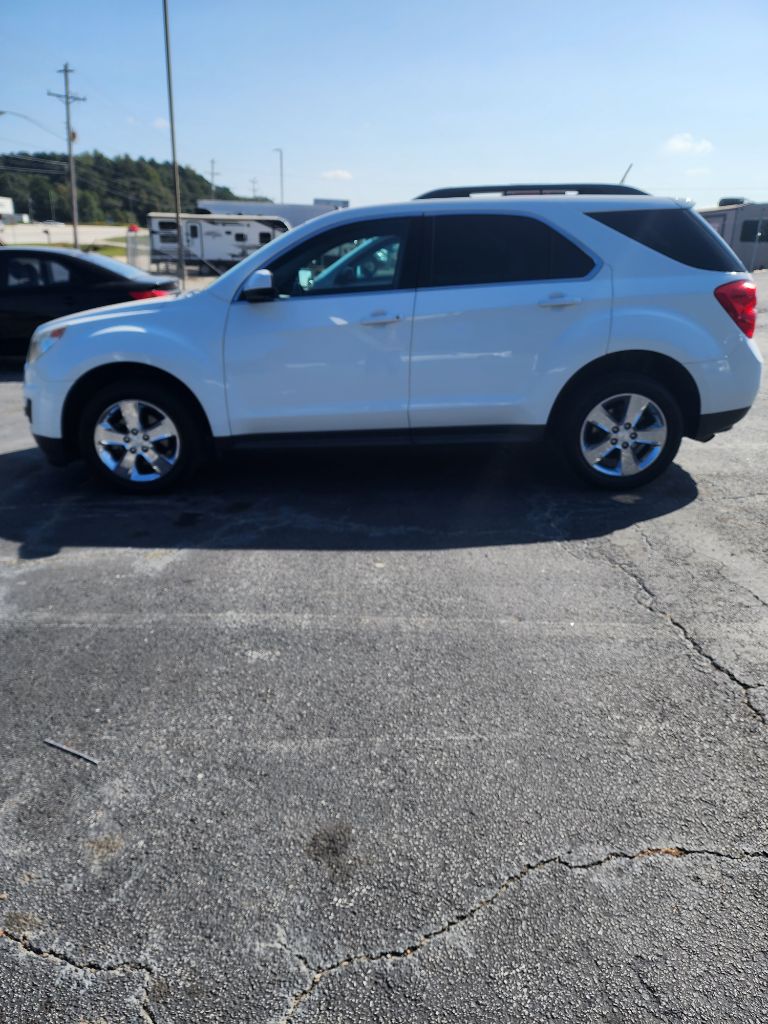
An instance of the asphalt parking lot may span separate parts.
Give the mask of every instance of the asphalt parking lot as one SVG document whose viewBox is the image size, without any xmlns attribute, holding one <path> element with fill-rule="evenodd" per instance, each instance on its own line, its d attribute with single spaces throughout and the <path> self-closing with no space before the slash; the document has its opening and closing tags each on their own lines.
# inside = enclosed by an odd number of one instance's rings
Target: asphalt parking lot
<svg viewBox="0 0 768 1024">
<path fill-rule="evenodd" d="M 5 1024 L 150 1024 L 364 1022 L 754 1022 L 766 1019 L 768 999 L 768 691 L 766 687 L 768 478 L 768 402 L 763 394 L 747 420 L 705 446 L 687 440 L 668 474 L 641 492 L 604 496 L 569 483 L 540 449 L 480 453 L 470 449 L 231 456 L 177 497 L 130 500 L 101 491 L 78 466 L 51 470 L 33 446 L 22 413 L 19 374 L 0 374 L 0 1020 Z M 46 738 L 88 754 L 96 765 L 44 744 Z M 768 353 L 765 309 L 759 342 Z"/>
</svg>

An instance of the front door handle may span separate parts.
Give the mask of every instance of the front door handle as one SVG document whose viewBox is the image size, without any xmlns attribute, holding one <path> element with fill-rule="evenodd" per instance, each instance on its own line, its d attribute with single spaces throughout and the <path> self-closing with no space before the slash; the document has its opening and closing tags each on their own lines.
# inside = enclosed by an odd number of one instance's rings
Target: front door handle
<svg viewBox="0 0 768 1024">
<path fill-rule="evenodd" d="M 582 302 L 582 298 L 575 296 L 570 296 L 560 293 L 549 295 L 546 299 L 539 301 L 538 305 L 543 308 L 560 308 L 578 304 Z"/>
<path fill-rule="evenodd" d="M 388 317 L 385 312 L 375 312 L 371 314 L 372 319 L 364 320 L 361 321 L 361 325 L 366 326 L 375 326 L 386 325 L 396 323 L 401 319 L 399 315 Z"/>
</svg>

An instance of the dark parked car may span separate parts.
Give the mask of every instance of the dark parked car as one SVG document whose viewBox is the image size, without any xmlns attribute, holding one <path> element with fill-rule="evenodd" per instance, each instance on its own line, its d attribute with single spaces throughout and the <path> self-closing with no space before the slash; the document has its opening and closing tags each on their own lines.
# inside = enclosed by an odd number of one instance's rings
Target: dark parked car
<svg viewBox="0 0 768 1024">
<path fill-rule="evenodd" d="M 4 246 L 0 252 L 0 359 L 24 360 L 32 332 L 41 323 L 74 312 L 116 303 L 178 293 L 178 281 L 174 277 L 153 275 L 101 255 L 63 248 L 24 246 Z"/>
</svg>

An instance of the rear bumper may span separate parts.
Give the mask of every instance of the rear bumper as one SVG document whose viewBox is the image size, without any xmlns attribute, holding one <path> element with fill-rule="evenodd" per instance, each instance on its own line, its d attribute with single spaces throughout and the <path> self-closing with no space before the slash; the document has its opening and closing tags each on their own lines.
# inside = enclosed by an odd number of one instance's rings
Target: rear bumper
<svg viewBox="0 0 768 1024">
<path fill-rule="evenodd" d="M 700 415 L 698 429 L 693 438 L 700 441 L 708 441 L 716 434 L 730 430 L 734 424 L 740 421 L 748 413 L 750 406 L 744 408 Z"/>
<path fill-rule="evenodd" d="M 33 434 L 34 439 L 50 464 L 54 466 L 63 466 L 74 460 L 72 454 L 68 451 L 62 438 L 52 438 L 39 435 Z"/>
</svg>

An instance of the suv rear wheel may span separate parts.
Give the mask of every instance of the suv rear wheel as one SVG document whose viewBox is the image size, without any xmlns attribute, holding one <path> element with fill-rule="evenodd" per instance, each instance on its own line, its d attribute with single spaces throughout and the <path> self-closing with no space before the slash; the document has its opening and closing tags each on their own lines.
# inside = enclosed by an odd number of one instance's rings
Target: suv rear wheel
<svg viewBox="0 0 768 1024">
<path fill-rule="evenodd" d="M 652 378 L 637 373 L 618 373 L 592 379 L 567 401 L 554 427 L 565 457 L 572 469 L 583 479 L 598 487 L 614 490 L 624 490 L 641 486 L 651 481 L 665 470 L 677 454 L 683 434 L 683 418 L 678 402 L 667 389 Z"/>
<path fill-rule="evenodd" d="M 154 381 L 132 378 L 109 385 L 99 390 L 86 405 L 81 416 L 79 437 L 81 454 L 97 476 L 119 490 L 144 494 L 166 491 L 191 476 L 206 454 L 205 434 L 195 413 L 175 391 Z"/>
</svg>

